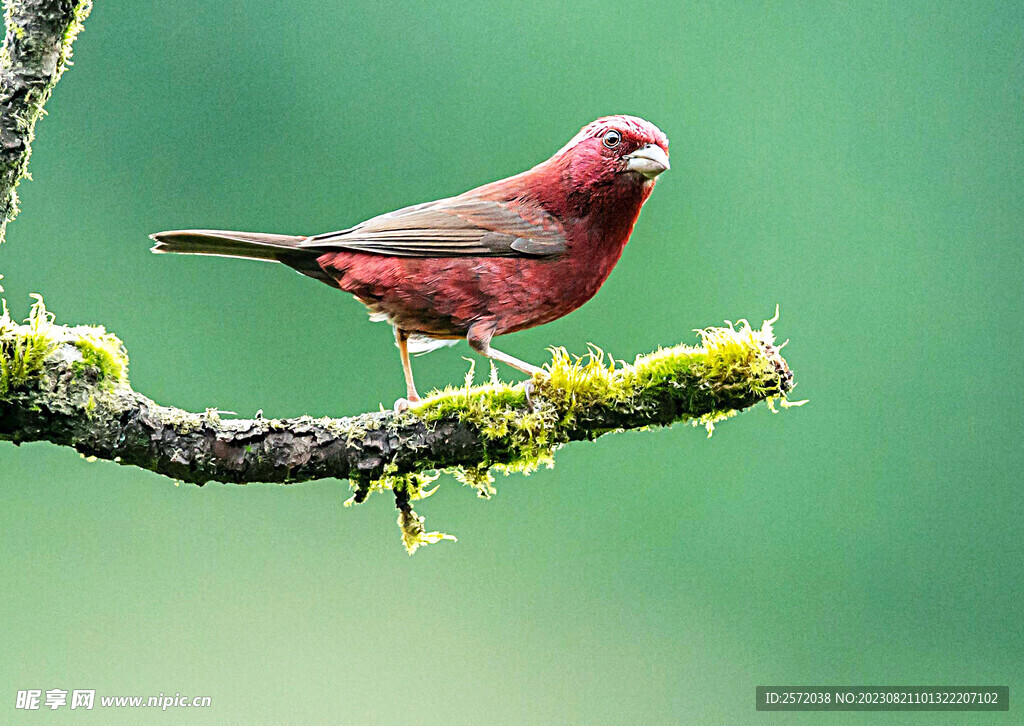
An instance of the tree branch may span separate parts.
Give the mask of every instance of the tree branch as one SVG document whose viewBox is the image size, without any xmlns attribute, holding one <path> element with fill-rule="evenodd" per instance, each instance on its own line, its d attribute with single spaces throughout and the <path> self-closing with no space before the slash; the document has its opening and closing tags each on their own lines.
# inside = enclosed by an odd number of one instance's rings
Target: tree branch
<svg viewBox="0 0 1024 726">
<path fill-rule="evenodd" d="M 64 70 L 69 65 L 72 44 L 91 8 L 91 0 L 6 0 L 6 33 L 3 48 L 0 52 L 0 243 L 3 242 L 7 224 L 18 212 L 16 188 L 21 178 L 26 176 L 36 122 L 43 113 L 43 107 Z"/>
<path fill-rule="evenodd" d="M 371 413 L 349 418 L 227 419 L 212 410 L 199 414 L 159 405 L 132 389 L 127 378 L 127 356 L 119 339 L 100 328 L 56 326 L 39 299 L 25 325 L 14 324 L 5 308 L 0 323 L 0 439 L 17 443 L 42 440 L 73 447 L 84 455 L 136 466 L 191 483 L 297 482 L 328 477 L 352 479 L 357 486 L 442 468 L 483 472 L 488 469 L 527 470 L 549 460 L 555 448 L 572 441 L 591 440 L 611 431 L 668 425 L 689 420 L 708 425 L 762 400 L 785 397 L 792 386 L 792 375 L 774 343 L 770 320 L 758 331 L 747 326 L 702 330 L 702 348 L 680 346 L 638 358 L 633 365 L 614 368 L 596 348 L 583 360 L 557 350 L 544 375 L 537 375 L 530 408 L 522 385 L 496 383 L 445 390 L 407 411 Z"/>
<path fill-rule="evenodd" d="M 268 482 L 289 483 L 329 477 L 348 478 L 356 494 L 345 504 L 363 502 L 372 491 L 391 490 L 395 496 L 403 542 L 410 553 L 422 545 L 451 537 L 441 532 L 428 532 L 410 502 L 426 496 L 431 471 L 448 470 L 486 497 L 493 493 L 491 470 L 530 471 L 543 463 L 552 464 L 554 451 L 565 443 L 595 439 L 610 432 L 691 421 L 712 430 L 715 423 L 763 400 L 785 404 L 794 379 L 774 340 L 771 319 L 755 330 L 747 324 L 701 330 L 702 347 L 678 346 L 637 358 L 633 365 L 616 364 L 595 348 L 585 358 L 573 358 L 558 348 L 543 373 L 533 377 L 534 394 L 528 398 L 523 386 L 496 382 L 473 387 L 471 369 L 464 387 L 441 390 L 408 411 L 369 413 L 349 418 L 225 419 L 214 409 L 198 414 L 159 405 L 131 388 L 127 375 L 128 359 L 121 341 L 101 328 L 58 326 L 38 298 L 25 325 L 14 324 L 4 305 L 0 323 L 0 441 L 45 441 L 72 447 L 87 456 L 111 460 L 200 485 L 215 479 L 227 483 Z"/>
</svg>

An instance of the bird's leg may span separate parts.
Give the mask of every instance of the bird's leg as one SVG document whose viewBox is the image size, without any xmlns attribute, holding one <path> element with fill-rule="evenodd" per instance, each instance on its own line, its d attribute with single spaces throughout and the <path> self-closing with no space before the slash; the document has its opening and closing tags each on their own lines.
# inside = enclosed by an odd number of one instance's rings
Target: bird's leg
<svg viewBox="0 0 1024 726">
<path fill-rule="evenodd" d="M 399 349 L 402 364 L 407 388 L 407 395 L 406 399 L 400 399 L 395 405 L 396 411 L 400 408 L 407 408 L 409 403 L 414 403 L 420 401 L 414 382 L 408 350 L 408 334 L 399 328 L 395 327 L 396 344 Z"/>
<path fill-rule="evenodd" d="M 471 348 L 486 357 L 508 365 L 515 369 L 532 376 L 542 372 L 541 368 L 530 364 L 495 349 L 490 344 L 496 326 L 493 321 L 481 321 L 471 326 L 467 334 L 467 340 Z"/>
<path fill-rule="evenodd" d="M 489 345 L 496 327 L 494 321 L 481 321 L 471 326 L 467 334 L 467 340 L 471 348 L 487 358 L 504 363 L 531 376 L 544 372 L 540 368 L 497 350 Z M 527 380 L 524 384 L 524 390 L 527 408 L 532 411 L 534 407 L 532 396 L 535 390 L 535 386 L 532 380 Z"/>
</svg>

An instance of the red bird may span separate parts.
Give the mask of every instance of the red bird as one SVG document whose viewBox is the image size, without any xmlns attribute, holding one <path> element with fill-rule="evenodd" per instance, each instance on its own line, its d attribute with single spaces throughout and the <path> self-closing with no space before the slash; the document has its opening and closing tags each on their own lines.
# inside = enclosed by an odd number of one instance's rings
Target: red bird
<svg viewBox="0 0 1024 726">
<path fill-rule="evenodd" d="M 405 374 L 408 401 L 418 401 L 408 353 L 426 351 L 465 338 L 476 352 L 532 375 L 541 369 L 492 348 L 492 337 L 545 324 L 572 312 L 594 296 L 621 256 L 642 207 L 654 188 L 657 176 L 669 168 L 668 139 L 655 125 L 636 117 L 621 115 L 601 118 L 586 126 L 551 158 L 524 172 L 474 189 L 454 197 L 408 207 L 375 217 L 343 231 L 307 236 L 204 230 L 167 231 L 155 234 L 153 252 L 228 256 L 279 262 L 355 296 L 369 308 L 371 320 L 386 320 L 393 326 Z"/>
</svg>

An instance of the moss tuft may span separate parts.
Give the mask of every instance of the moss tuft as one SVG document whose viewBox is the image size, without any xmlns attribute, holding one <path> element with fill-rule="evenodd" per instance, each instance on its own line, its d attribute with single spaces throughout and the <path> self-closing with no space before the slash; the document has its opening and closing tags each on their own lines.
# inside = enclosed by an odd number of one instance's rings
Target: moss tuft
<svg viewBox="0 0 1024 726">
<path fill-rule="evenodd" d="M 410 502 L 427 498 L 437 491 L 437 485 L 427 490 L 427 486 L 437 480 L 441 474 L 435 472 L 431 474 L 413 473 L 402 475 L 389 474 L 376 480 L 368 481 L 354 479 L 349 482 L 355 492 L 351 498 L 345 502 L 346 506 L 362 503 L 371 492 L 389 490 L 394 493 L 399 514 L 398 521 L 402 542 L 410 556 L 420 547 L 446 540 L 458 541 L 454 536 L 439 531 L 427 532 L 424 524 L 425 520 L 412 509 Z"/>
<path fill-rule="evenodd" d="M 0 400 L 42 373 L 45 360 L 55 348 L 56 344 L 50 334 L 53 323 L 53 316 L 47 312 L 40 296 L 34 295 L 35 301 L 24 325 L 14 323 L 7 308 L 6 301 L 0 300 Z"/>
<path fill-rule="evenodd" d="M 451 472 L 457 480 L 464 484 L 474 487 L 477 491 L 480 498 L 488 499 L 492 496 L 496 494 L 496 488 L 493 486 L 494 478 L 488 466 L 479 466 L 481 467 L 469 468 L 460 467 L 451 471 Z"/>
<path fill-rule="evenodd" d="M 410 411 L 428 423 L 453 417 L 480 430 L 485 446 L 484 459 L 479 468 L 485 471 L 493 467 L 506 473 L 517 472 L 530 473 L 542 464 L 550 465 L 553 461 L 553 452 L 562 441 L 555 438 L 559 421 L 559 412 L 550 400 L 538 398 L 532 410 L 526 406 L 526 394 L 523 386 L 496 382 L 474 386 L 475 363 L 471 363 L 463 387 L 448 387 L 432 394 Z M 480 475 L 462 471 L 461 476 L 475 482 L 481 482 Z M 490 492 L 489 486 L 483 490 Z"/>
<path fill-rule="evenodd" d="M 101 326 L 78 326 L 70 328 L 74 345 L 82 355 L 82 360 L 74 366 L 78 370 L 87 366 L 97 370 L 101 381 L 108 385 L 127 382 L 128 357 L 123 343 L 116 335 L 109 333 Z"/>
<path fill-rule="evenodd" d="M 74 16 L 71 22 L 65 30 L 63 35 L 60 56 L 60 69 L 57 76 L 53 82 L 55 84 L 63 72 L 71 65 L 72 46 L 78 35 L 84 28 L 84 22 L 91 12 L 93 4 L 91 0 L 78 0 L 74 9 Z"/>
<path fill-rule="evenodd" d="M 87 369 L 95 369 L 100 383 L 110 386 L 127 382 L 128 357 L 123 344 L 117 337 L 98 326 L 83 326 L 67 327 L 54 324 L 54 316 L 47 311 L 40 295 L 32 295 L 35 301 L 24 324 L 17 324 L 11 318 L 5 301 L 0 298 L 0 397 L 4 397 L 43 372 L 45 360 L 63 343 L 70 343 L 81 356 L 71 361 L 71 366 L 76 375 Z"/>
<path fill-rule="evenodd" d="M 532 410 L 526 406 L 524 386 L 493 382 L 474 387 L 472 365 L 463 386 L 435 392 L 411 411 L 428 423 L 453 416 L 478 428 L 494 456 L 482 466 L 485 474 L 491 465 L 502 471 L 532 471 L 542 464 L 551 464 L 553 453 L 564 442 L 563 431 L 574 424 L 578 416 L 596 408 L 614 409 L 627 406 L 633 411 L 654 405 L 667 390 L 676 403 L 676 421 L 687 421 L 709 428 L 759 400 L 781 398 L 784 408 L 792 377 L 775 347 L 772 326 L 778 315 L 754 330 L 747 321 L 695 331 L 702 341 L 699 347 L 680 345 L 637 357 L 632 366 L 613 359 L 593 344 L 584 356 L 572 356 L 563 348 L 551 348 L 552 360 L 532 382 L 537 392 Z M 459 471 L 459 478 L 477 487 L 482 473 Z"/>
<path fill-rule="evenodd" d="M 402 542 L 410 556 L 414 554 L 419 547 L 445 540 L 458 541 L 455 536 L 440 531 L 427 532 L 424 523 L 424 518 L 411 509 L 400 509 L 398 520 Z"/>
</svg>

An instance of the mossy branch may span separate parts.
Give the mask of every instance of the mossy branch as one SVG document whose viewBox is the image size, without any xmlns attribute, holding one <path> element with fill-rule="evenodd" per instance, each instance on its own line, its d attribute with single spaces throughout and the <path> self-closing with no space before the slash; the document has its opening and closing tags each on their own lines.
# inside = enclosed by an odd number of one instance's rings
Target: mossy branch
<svg viewBox="0 0 1024 726">
<path fill-rule="evenodd" d="M 18 212 L 16 188 L 21 178 L 26 176 L 36 121 L 44 114 L 43 107 L 64 70 L 70 63 L 72 44 L 91 8 L 91 0 L 5 0 L 6 35 L 0 55 L 0 243 L 3 242 L 7 224 Z"/>
<path fill-rule="evenodd" d="M 381 411 L 347 418 L 225 418 L 213 409 L 198 414 L 159 405 L 130 387 L 127 355 L 120 341 L 102 328 L 57 326 L 38 299 L 25 324 L 15 324 L 4 306 L 0 324 L 0 439 L 14 442 L 45 441 L 74 448 L 84 455 L 139 467 L 176 479 L 201 485 L 213 480 L 229 483 L 265 482 L 292 483 L 328 477 L 350 479 L 356 504 L 373 491 L 390 490 L 396 495 L 405 543 L 410 549 L 445 536 L 425 531 L 409 502 L 422 497 L 431 472 L 448 470 L 486 496 L 493 492 L 490 470 L 527 472 L 551 462 L 555 449 L 571 441 L 592 440 L 609 432 L 688 422 L 708 426 L 760 401 L 785 401 L 794 381 L 774 341 L 771 320 L 756 330 L 743 321 L 737 326 L 700 330 L 701 347 L 676 346 L 617 365 L 596 348 L 582 358 L 573 358 L 560 348 L 533 382 L 536 389 L 529 402 L 522 386 L 497 382 L 473 386 L 471 370 L 465 386 L 437 392 L 406 412 Z"/>
</svg>

